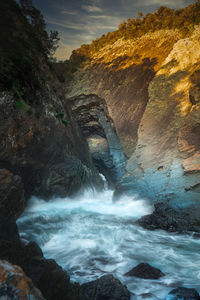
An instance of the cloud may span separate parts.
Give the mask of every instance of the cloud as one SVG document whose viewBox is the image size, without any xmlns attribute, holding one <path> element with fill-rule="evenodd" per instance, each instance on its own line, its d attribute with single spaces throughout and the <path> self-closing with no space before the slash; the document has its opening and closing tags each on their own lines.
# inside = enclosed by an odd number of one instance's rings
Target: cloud
<svg viewBox="0 0 200 300">
<path fill-rule="evenodd" d="M 93 5 L 82 5 L 81 8 L 86 11 L 90 13 L 101 12 L 102 12 L 102 9 L 97 6 Z"/>
<path fill-rule="evenodd" d="M 65 9 L 61 10 L 60 9 L 60 13 L 66 15 L 74 15 L 72 16 L 77 15 L 77 11 L 72 11 Z"/>
<path fill-rule="evenodd" d="M 71 50 L 78 48 L 82 44 L 89 43 L 109 31 L 115 30 L 122 21 L 124 19 L 135 17 L 138 11 L 143 11 L 144 13 L 153 12 L 161 6 L 167 6 L 173 8 L 180 8 L 194 2 L 194 0 L 139 0 L 72 0 L 74 1 L 66 0 L 33 0 L 33 1 L 45 16 L 48 25 L 48 29 L 58 30 L 59 31 L 62 43 L 59 52 L 59 57 L 70 55 Z"/>
<path fill-rule="evenodd" d="M 185 1 L 183 0 L 175 0 L 177 1 L 171 0 L 143 0 L 142 3 L 137 3 L 136 7 L 150 7 L 154 6 L 155 8 L 155 6 L 159 7 L 162 6 L 166 6 L 174 8 L 178 8 L 186 6 L 185 5 Z"/>
</svg>

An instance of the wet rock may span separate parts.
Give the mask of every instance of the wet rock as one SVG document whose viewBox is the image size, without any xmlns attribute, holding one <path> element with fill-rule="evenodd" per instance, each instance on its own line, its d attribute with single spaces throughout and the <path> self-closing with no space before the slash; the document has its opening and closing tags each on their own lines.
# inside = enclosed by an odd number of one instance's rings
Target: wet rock
<svg viewBox="0 0 200 300">
<path fill-rule="evenodd" d="M 171 291 L 168 295 L 166 299 L 167 300 L 199 300 L 200 298 L 199 294 L 198 293 L 195 289 L 191 288 L 192 289 L 188 288 L 179 287 Z"/>
<path fill-rule="evenodd" d="M 51 300 L 59 299 L 62 300 L 78 300 L 79 298 L 79 285 L 77 284 L 70 283 L 70 279 L 67 273 L 53 260 L 51 259 L 47 259 L 49 260 L 44 260 L 44 263 L 42 267 L 42 274 L 37 284 L 39 288 L 42 292 L 46 299 Z"/>
<path fill-rule="evenodd" d="M 195 212 L 195 208 L 191 209 L 187 208 L 189 209 L 174 208 L 167 203 L 157 203 L 156 205 L 155 203 L 155 208 L 154 212 L 150 215 L 145 216 L 138 220 L 138 224 L 143 227 L 150 230 L 161 229 L 172 232 L 185 232 L 189 231 L 194 232 L 199 232 L 200 230 L 198 216 L 194 216 Z"/>
<path fill-rule="evenodd" d="M 29 242 L 24 248 L 24 250 L 27 256 L 30 257 L 43 257 L 43 253 L 41 249 L 37 244 L 36 242 Z"/>
<path fill-rule="evenodd" d="M 130 298 L 130 294 L 126 287 L 127 286 L 122 285 L 120 281 L 112 276 L 113 275 L 106 275 L 96 280 L 82 285 L 81 288 L 81 300 L 129 300 Z"/>
<path fill-rule="evenodd" d="M 141 263 L 125 274 L 125 276 L 133 276 L 146 279 L 159 279 L 159 278 L 164 276 L 166 274 L 162 273 L 159 269 L 153 267 L 146 263 Z"/>
<path fill-rule="evenodd" d="M 16 218 L 21 214 L 24 208 L 25 204 L 24 190 L 23 185 L 21 179 L 18 175 L 15 175 L 6 169 L 0 169 L 0 206 L 1 210 L 3 209 L 5 213 L 9 216 L 13 216 Z"/>
<path fill-rule="evenodd" d="M 40 291 L 34 286 L 31 279 L 27 277 L 19 266 L 16 266 L 12 265 L 6 261 L 1 260 L 0 263 L 0 299 L 5 299 L 26 300 L 43 300 L 45 299 L 42 295 Z"/>
</svg>

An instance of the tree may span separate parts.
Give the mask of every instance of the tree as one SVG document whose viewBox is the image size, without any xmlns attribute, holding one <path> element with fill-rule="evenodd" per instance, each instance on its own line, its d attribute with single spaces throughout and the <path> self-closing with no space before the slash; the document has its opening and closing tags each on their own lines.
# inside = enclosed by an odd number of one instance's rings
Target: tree
<svg viewBox="0 0 200 300">
<path fill-rule="evenodd" d="M 58 41 L 60 40 L 59 36 L 58 31 L 52 31 L 48 34 L 46 30 L 46 24 L 44 18 L 42 14 L 38 9 L 33 6 L 32 1 L 33 0 L 20 0 L 20 4 L 22 11 L 22 12 L 32 27 L 33 31 L 39 40 L 41 44 L 43 51 L 44 54 L 51 57 L 55 52 L 58 46 Z"/>
</svg>

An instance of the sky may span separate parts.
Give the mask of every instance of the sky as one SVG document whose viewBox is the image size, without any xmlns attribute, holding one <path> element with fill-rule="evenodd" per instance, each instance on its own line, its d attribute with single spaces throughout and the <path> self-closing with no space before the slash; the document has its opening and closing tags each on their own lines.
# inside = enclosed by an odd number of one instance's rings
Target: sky
<svg viewBox="0 0 200 300">
<path fill-rule="evenodd" d="M 67 59 L 71 56 L 71 51 L 79 47 L 83 44 L 89 43 L 107 32 L 116 30 L 120 23 L 128 18 L 134 18 L 138 12 L 142 11 L 144 14 L 155 11 L 161 6 L 166 6 L 172 8 L 181 8 L 195 2 L 190 0 L 33 0 L 33 4 L 38 8 L 39 8 L 46 20 L 48 30 L 57 30 L 60 35 L 60 46 L 57 51 L 56 57 L 61 60 Z"/>
</svg>

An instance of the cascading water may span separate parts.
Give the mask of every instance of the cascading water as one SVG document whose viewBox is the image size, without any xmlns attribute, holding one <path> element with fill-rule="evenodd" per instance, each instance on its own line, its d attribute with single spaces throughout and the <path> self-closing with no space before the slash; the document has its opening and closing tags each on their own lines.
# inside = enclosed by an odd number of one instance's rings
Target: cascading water
<svg viewBox="0 0 200 300">
<path fill-rule="evenodd" d="M 148 231 L 134 224 L 135 220 L 146 214 L 151 213 L 152 207 L 147 201 L 140 199 L 136 196 L 132 198 L 125 197 L 120 201 L 113 203 L 112 200 L 113 193 L 110 189 L 100 193 L 90 190 L 88 190 L 77 199 L 52 199 L 49 203 L 35 197 L 31 198 L 25 211 L 18 221 L 19 230 L 22 238 L 28 241 L 36 241 L 41 247 L 46 258 L 53 258 L 71 275 L 71 280 L 80 282 L 81 283 L 93 280 L 105 274 L 111 273 L 125 284 L 132 293 L 138 296 L 132 296 L 132 299 L 142 299 L 141 294 L 151 293 L 164 300 L 168 292 L 174 287 L 180 286 L 193 287 L 200 291 L 200 286 L 199 282 L 200 278 L 200 241 L 189 236 L 185 235 L 170 234 L 163 231 Z M 134 277 L 127 277 L 122 275 L 141 262 L 146 262 L 159 269 L 167 275 L 158 280 L 145 280 Z M 149 296 L 147 299 L 155 299 L 155 296 Z"/>
</svg>

